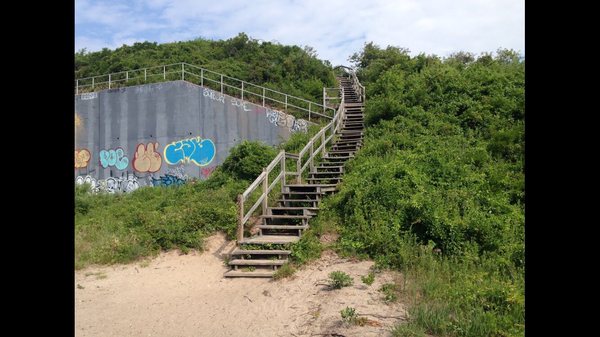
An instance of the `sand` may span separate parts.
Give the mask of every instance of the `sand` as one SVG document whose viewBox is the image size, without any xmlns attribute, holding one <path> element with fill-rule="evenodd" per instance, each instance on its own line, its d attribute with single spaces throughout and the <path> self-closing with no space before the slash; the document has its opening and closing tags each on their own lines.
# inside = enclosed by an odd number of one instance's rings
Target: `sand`
<svg viewBox="0 0 600 337">
<path fill-rule="evenodd" d="M 218 234 L 207 239 L 205 251 L 183 255 L 176 251 L 164 253 L 149 261 L 117 266 L 92 266 L 75 272 L 75 328 L 77 337 L 92 336 L 232 336 L 344 336 L 348 337 L 391 336 L 390 328 L 405 320 L 406 314 L 403 303 L 385 304 L 381 291 L 377 291 L 381 285 L 399 277 L 395 272 L 378 273 L 372 286 L 364 285 L 359 278 L 368 273 L 373 261 L 352 261 L 341 258 L 331 251 L 324 252 L 321 258 L 300 269 L 290 278 L 282 280 L 242 278 L 225 279 L 222 274 L 228 270 L 222 259 L 234 246 L 234 242 L 226 241 L 224 235 Z M 354 286 L 331 291 L 325 284 L 329 273 L 337 270 L 346 272 L 354 278 Z M 354 307 L 359 314 L 368 314 L 369 323 L 363 327 L 342 322 L 340 311 L 348 306 Z"/>
</svg>

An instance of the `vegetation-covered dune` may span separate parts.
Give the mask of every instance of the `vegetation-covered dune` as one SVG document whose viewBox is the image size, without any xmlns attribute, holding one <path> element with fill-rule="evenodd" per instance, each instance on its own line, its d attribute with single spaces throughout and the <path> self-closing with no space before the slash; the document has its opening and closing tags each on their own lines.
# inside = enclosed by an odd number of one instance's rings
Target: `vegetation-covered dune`
<svg viewBox="0 0 600 337">
<path fill-rule="evenodd" d="M 413 304 L 411 323 L 397 327 L 396 336 L 419 335 L 424 332 L 441 336 L 519 336 L 524 332 L 524 63 L 514 51 L 500 49 L 495 56 L 484 54 L 478 57 L 468 53 L 457 53 L 445 59 L 423 55 L 411 57 L 406 50 L 393 47 L 382 49 L 370 43 L 352 57 L 359 70 L 359 77 L 367 89 L 366 121 L 367 125 L 364 146 L 347 166 L 340 192 L 326 201 L 320 222 L 334 223 L 341 235 L 339 245 L 343 252 L 372 257 L 382 266 L 401 269 L 407 277 L 403 290 Z"/>
</svg>

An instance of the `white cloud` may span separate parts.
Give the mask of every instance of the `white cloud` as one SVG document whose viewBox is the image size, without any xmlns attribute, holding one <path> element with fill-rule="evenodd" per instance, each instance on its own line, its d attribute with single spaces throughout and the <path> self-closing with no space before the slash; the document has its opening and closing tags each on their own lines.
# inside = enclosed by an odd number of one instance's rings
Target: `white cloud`
<svg viewBox="0 0 600 337">
<path fill-rule="evenodd" d="M 373 41 L 382 47 L 389 45 L 407 48 L 415 55 L 421 52 L 446 56 L 450 53 L 461 50 L 473 52 L 495 51 L 499 47 L 512 48 L 524 52 L 524 0 L 420 0 L 374 1 L 346 0 L 268 1 L 264 0 L 244 1 L 239 0 L 223 1 L 189 0 L 145 0 L 100 2 L 88 0 L 76 0 L 76 50 L 86 47 L 90 50 L 98 50 L 103 47 L 112 48 L 127 43 L 147 40 L 162 43 L 197 38 L 228 39 L 243 31 L 253 38 L 269 41 L 278 41 L 283 44 L 308 45 L 315 48 L 320 58 L 329 60 L 334 64 L 348 64 L 347 59 L 352 53 L 360 51 L 365 42 Z"/>
</svg>

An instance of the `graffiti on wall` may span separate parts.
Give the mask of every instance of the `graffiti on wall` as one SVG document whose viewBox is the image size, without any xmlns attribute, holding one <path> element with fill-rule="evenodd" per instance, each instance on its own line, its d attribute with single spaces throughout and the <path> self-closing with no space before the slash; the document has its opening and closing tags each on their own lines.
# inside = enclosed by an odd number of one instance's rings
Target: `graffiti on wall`
<svg viewBox="0 0 600 337">
<path fill-rule="evenodd" d="M 132 164 L 133 169 L 139 172 L 144 173 L 148 172 L 153 173 L 159 171 L 162 164 L 162 159 L 160 153 L 156 152 L 158 148 L 159 144 L 158 142 L 154 143 L 151 142 L 146 145 L 142 143 L 137 146 L 136 150 Z"/>
<path fill-rule="evenodd" d="M 86 149 L 82 149 L 80 150 L 75 150 L 75 168 L 84 168 L 88 166 L 88 162 L 90 161 L 91 157 L 91 156 L 90 152 Z"/>
<path fill-rule="evenodd" d="M 81 94 L 81 100 L 89 100 L 97 98 L 98 96 L 97 92 L 93 92 L 91 93 L 87 93 Z"/>
<path fill-rule="evenodd" d="M 124 152 L 122 148 L 118 148 L 115 150 L 112 149 L 108 150 L 101 150 L 99 154 L 100 156 L 100 163 L 103 168 L 114 167 L 120 170 L 124 170 L 127 166 L 129 162 L 129 158 L 125 157 Z"/>
<path fill-rule="evenodd" d="M 78 128 L 82 126 L 83 124 L 81 117 L 80 118 L 79 114 L 75 113 L 75 127 Z"/>
<path fill-rule="evenodd" d="M 289 115 L 279 111 L 272 110 L 266 109 L 266 117 L 269 122 L 277 126 L 284 126 L 289 128 L 291 132 L 308 132 L 308 125 L 306 120 L 300 119 L 296 119 L 293 115 Z"/>
<path fill-rule="evenodd" d="M 164 150 L 164 158 L 167 163 L 171 165 L 174 165 L 180 162 L 185 163 L 192 162 L 198 166 L 206 166 L 215 158 L 215 146 L 212 140 L 208 139 L 201 139 L 201 137 L 195 137 L 171 143 L 166 146 Z"/>
<path fill-rule="evenodd" d="M 291 129 L 294 132 L 304 132 L 304 133 L 308 132 L 308 124 L 306 120 L 300 119 L 295 119 Z"/>
<path fill-rule="evenodd" d="M 204 97 L 208 97 L 213 100 L 219 101 L 220 102 L 225 103 L 225 97 L 223 94 L 219 93 L 218 93 L 207 88 L 204 88 L 203 93 Z"/>
<path fill-rule="evenodd" d="M 188 180 L 189 178 L 187 174 L 185 174 L 185 169 L 183 165 L 181 165 L 181 166 L 173 168 L 167 168 L 165 173 L 169 175 L 171 175 L 183 180 Z"/>
<path fill-rule="evenodd" d="M 240 99 L 232 98 L 231 101 L 233 106 L 240 107 L 244 109 L 244 111 L 250 111 L 253 110 L 247 107 L 248 102 L 244 102 L 244 101 Z"/>
<path fill-rule="evenodd" d="M 82 185 L 85 183 L 91 185 L 92 191 L 93 191 L 97 183 L 96 179 L 88 175 L 86 176 L 78 176 L 75 181 L 77 185 Z"/>
<path fill-rule="evenodd" d="M 164 175 L 159 177 L 158 179 L 153 177 L 148 177 L 148 179 L 151 185 L 156 187 L 159 186 L 177 186 L 182 185 L 186 183 L 186 180 L 170 174 L 166 174 Z"/>
<path fill-rule="evenodd" d="M 105 192 L 111 194 L 117 193 L 119 192 L 124 193 L 131 192 L 139 188 L 139 183 L 137 177 L 132 174 L 128 174 L 121 177 L 110 177 L 104 180 L 97 180 L 89 175 L 85 176 L 78 176 L 76 179 L 76 184 L 81 185 L 85 183 L 89 184 L 93 193 Z"/>
<path fill-rule="evenodd" d="M 201 168 L 201 174 L 205 179 L 209 177 L 213 172 L 216 168 L 216 166 L 211 167 Z"/>
</svg>

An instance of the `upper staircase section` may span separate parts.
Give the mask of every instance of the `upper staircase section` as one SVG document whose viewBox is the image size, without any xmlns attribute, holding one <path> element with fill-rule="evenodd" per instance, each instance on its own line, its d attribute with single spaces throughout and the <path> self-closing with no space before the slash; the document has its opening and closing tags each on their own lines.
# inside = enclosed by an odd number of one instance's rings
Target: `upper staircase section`
<svg viewBox="0 0 600 337">
<path fill-rule="evenodd" d="M 241 99 L 276 110 L 282 111 L 300 118 L 304 118 L 310 121 L 322 119 L 327 120 L 332 120 L 337 109 L 326 105 L 326 93 L 324 88 L 324 95 L 323 104 L 314 102 L 251 83 L 187 63 L 183 62 L 172 64 L 119 72 L 91 77 L 75 79 L 75 95 L 83 94 L 97 91 L 158 82 L 183 80 Z"/>
</svg>

